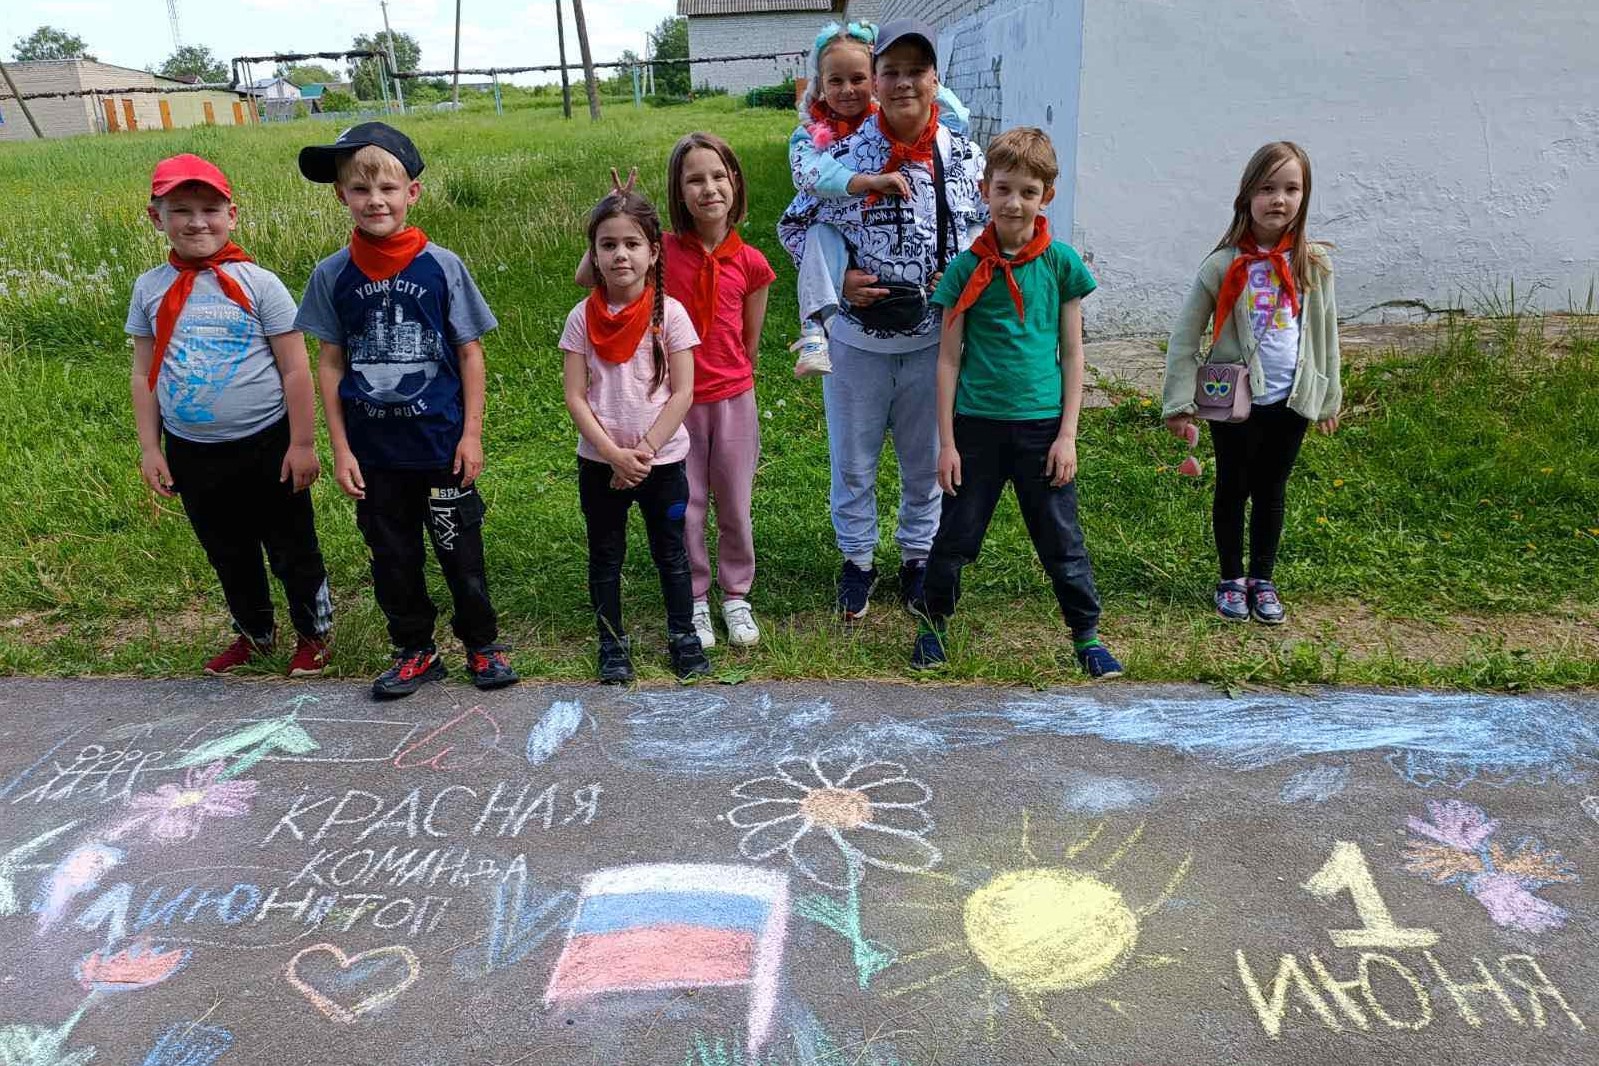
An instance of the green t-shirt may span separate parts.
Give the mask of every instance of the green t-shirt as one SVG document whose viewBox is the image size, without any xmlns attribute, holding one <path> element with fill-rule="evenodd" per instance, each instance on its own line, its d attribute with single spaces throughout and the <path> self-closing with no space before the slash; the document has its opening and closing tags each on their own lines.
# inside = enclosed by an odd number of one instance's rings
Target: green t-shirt
<svg viewBox="0 0 1599 1066">
<path fill-rule="evenodd" d="M 1025 308 L 1025 322 L 1020 322 L 1002 272 L 996 271 L 990 284 L 965 314 L 964 351 L 954 410 L 960 415 L 1003 420 L 1026 420 L 1060 418 L 1063 408 L 1059 349 L 1061 304 L 1092 292 L 1097 284 L 1072 247 L 1055 239 L 1044 254 L 1014 270 Z M 975 253 L 966 250 L 950 263 L 931 300 L 947 310 L 955 305 L 979 261 Z"/>
</svg>

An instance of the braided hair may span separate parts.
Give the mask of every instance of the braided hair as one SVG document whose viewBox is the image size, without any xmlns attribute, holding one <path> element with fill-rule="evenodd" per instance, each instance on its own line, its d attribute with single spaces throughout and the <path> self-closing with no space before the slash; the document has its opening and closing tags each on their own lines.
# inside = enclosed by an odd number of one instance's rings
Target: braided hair
<svg viewBox="0 0 1599 1066">
<path fill-rule="evenodd" d="M 651 327 L 653 367 L 651 393 L 659 389 L 667 378 L 668 360 L 664 338 L 665 293 L 664 254 L 660 217 L 654 206 L 639 192 L 624 189 L 611 192 L 590 211 L 586 232 L 590 255 L 596 265 L 595 284 L 603 289 L 605 283 L 603 273 L 598 270 L 599 254 L 596 244 L 598 229 L 607 219 L 625 217 L 636 225 L 656 256 L 651 272 L 651 283 L 654 287 Z"/>
</svg>

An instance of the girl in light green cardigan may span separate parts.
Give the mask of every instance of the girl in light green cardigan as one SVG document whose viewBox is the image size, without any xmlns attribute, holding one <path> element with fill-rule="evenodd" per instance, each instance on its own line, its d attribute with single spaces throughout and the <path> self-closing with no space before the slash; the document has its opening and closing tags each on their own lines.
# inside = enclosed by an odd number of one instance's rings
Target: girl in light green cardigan
<svg viewBox="0 0 1599 1066">
<path fill-rule="evenodd" d="M 1214 600 L 1219 614 L 1229 620 L 1280 624 L 1286 615 L 1272 577 L 1283 525 L 1286 484 L 1310 421 L 1329 434 L 1337 428 L 1342 395 L 1333 273 L 1326 246 L 1306 239 L 1305 230 L 1311 191 L 1311 165 L 1304 150 L 1292 142 L 1278 140 L 1260 148 L 1246 166 L 1234 204 L 1233 222 L 1217 247 L 1203 263 L 1169 339 L 1162 411 L 1169 431 L 1191 443 L 1197 441 L 1195 390 L 1201 363 L 1246 363 L 1253 402 L 1249 418 L 1239 423 L 1210 422 L 1216 457 L 1216 484 L 1212 515 L 1220 572 Z M 1243 542 L 1246 503 L 1252 503 L 1249 519 L 1249 566 L 1245 572 Z M 1206 325 L 1213 323 L 1210 350 L 1202 350 Z"/>
</svg>

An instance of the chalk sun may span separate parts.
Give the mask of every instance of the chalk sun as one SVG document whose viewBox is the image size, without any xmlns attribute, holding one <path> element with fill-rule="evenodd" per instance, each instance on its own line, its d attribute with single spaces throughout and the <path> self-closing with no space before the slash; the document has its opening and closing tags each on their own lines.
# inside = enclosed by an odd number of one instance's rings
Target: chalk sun
<svg viewBox="0 0 1599 1066">
<path fill-rule="evenodd" d="M 1072 1042 L 1050 1018 L 1069 1003 L 1064 997 L 1105 986 L 1131 961 L 1142 967 L 1164 967 L 1177 961 L 1169 956 L 1137 953 L 1142 921 L 1163 907 L 1187 875 L 1193 852 L 1186 853 L 1155 898 L 1141 905 L 1130 903 L 1109 875 L 1138 843 L 1146 828 L 1140 823 L 1098 866 L 1074 865 L 1074 860 L 1096 844 L 1106 828 L 1103 821 L 1064 851 L 1062 863 L 1043 862 L 1033 850 L 1029 817 L 1023 812 L 1020 850 L 1028 865 L 997 870 L 975 887 L 945 875 L 924 874 L 966 891 L 961 900 L 944 905 L 905 904 L 922 910 L 958 912 L 961 938 L 900 957 L 896 969 L 925 960 L 945 958 L 949 968 L 886 990 L 890 998 L 921 992 L 963 977 L 981 982 L 986 996 L 990 1040 L 995 1037 L 1001 999 L 1016 1004 L 1066 1045 Z M 1122 1015 L 1128 1012 L 1123 1001 L 1096 993 L 1097 1001 Z"/>
</svg>

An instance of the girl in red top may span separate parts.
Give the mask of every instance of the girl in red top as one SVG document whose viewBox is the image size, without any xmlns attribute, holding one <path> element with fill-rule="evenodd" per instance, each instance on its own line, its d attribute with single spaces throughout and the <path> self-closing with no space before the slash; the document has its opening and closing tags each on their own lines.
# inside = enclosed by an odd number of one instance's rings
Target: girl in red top
<svg viewBox="0 0 1599 1066">
<path fill-rule="evenodd" d="M 773 271 L 761 252 L 743 242 L 735 227 L 747 214 L 746 188 L 739 163 L 728 143 L 710 133 L 698 132 L 685 135 L 673 149 L 668 169 L 671 232 L 663 236 L 667 293 L 686 307 L 700 339 L 694 367 L 694 402 L 685 421 L 690 439 L 687 473 L 690 491 L 685 532 L 691 568 L 694 603 L 693 624 L 704 647 L 715 642 L 708 599 L 712 573 L 703 531 L 710 499 L 716 497 L 718 535 L 716 578 L 722 592 L 722 612 L 732 646 L 751 646 L 760 636 L 747 599 L 755 571 L 751 509 L 752 485 L 759 453 L 759 425 L 753 375 Z"/>
</svg>

